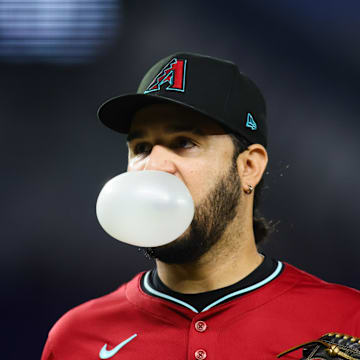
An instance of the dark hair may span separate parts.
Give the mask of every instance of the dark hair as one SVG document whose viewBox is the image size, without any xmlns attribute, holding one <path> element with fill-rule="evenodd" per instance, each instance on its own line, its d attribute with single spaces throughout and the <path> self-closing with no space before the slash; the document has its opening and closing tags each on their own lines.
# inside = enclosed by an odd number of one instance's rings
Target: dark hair
<svg viewBox="0 0 360 360">
<path fill-rule="evenodd" d="M 262 178 L 254 190 L 254 196 L 253 219 L 253 224 L 255 239 L 257 245 L 264 241 L 274 230 L 274 227 L 271 221 L 262 216 L 259 209 L 260 203 L 262 199 L 262 192 L 264 188 L 264 176 Z M 233 143 L 234 147 L 234 151 L 232 160 L 235 165 L 239 154 L 246 150 L 251 144 L 248 140 L 241 136 L 233 133 L 228 133 Z"/>
</svg>

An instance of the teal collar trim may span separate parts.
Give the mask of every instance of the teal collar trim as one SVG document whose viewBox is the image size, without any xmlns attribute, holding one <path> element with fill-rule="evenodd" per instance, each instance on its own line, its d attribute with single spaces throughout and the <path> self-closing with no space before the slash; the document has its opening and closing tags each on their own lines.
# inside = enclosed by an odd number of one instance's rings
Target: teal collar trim
<svg viewBox="0 0 360 360">
<path fill-rule="evenodd" d="M 144 281 L 144 286 L 146 289 L 148 291 L 156 296 L 166 299 L 179 304 L 191 310 L 196 313 L 200 313 L 194 307 L 187 303 L 181 300 L 177 299 L 173 297 L 160 292 L 152 288 L 149 283 L 149 277 L 151 270 L 145 274 Z"/>
<path fill-rule="evenodd" d="M 263 286 L 271 281 L 278 276 L 282 269 L 283 265 L 279 260 L 276 268 L 273 273 L 263 280 L 253 285 L 229 294 L 221 298 L 205 307 L 201 312 L 204 312 L 210 309 L 224 301 L 228 299 L 254 290 Z M 144 286 L 148 292 L 154 295 L 179 304 L 187 308 L 196 313 L 200 312 L 195 308 L 189 304 L 183 301 L 176 298 L 160 292 L 154 289 L 150 285 L 149 278 L 151 270 L 145 274 L 144 279 Z"/>
</svg>

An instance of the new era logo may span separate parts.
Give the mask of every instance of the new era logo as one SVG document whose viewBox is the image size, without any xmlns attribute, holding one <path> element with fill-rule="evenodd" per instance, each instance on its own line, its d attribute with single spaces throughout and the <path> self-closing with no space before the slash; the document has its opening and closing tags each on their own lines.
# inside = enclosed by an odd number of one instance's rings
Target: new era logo
<svg viewBox="0 0 360 360">
<path fill-rule="evenodd" d="M 249 112 L 247 116 L 246 127 L 247 127 L 251 129 L 252 130 L 257 130 L 257 125 L 252 116 Z"/>
<path fill-rule="evenodd" d="M 173 58 L 159 73 L 150 84 L 143 94 L 159 91 L 162 86 L 167 85 L 166 90 L 185 92 L 185 84 L 186 66 L 187 60 L 175 58 Z"/>
</svg>

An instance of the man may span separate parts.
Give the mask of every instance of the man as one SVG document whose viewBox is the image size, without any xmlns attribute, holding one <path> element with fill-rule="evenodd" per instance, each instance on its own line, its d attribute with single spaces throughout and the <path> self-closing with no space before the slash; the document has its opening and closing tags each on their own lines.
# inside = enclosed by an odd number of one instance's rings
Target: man
<svg viewBox="0 0 360 360">
<path fill-rule="evenodd" d="M 265 119 L 265 102 L 259 89 L 231 62 L 191 53 L 177 53 L 161 60 L 148 71 L 140 84 L 137 93 L 112 98 L 99 109 L 98 116 L 105 125 L 121 133 L 128 134 L 128 171 L 160 170 L 178 177 L 188 187 L 195 204 L 194 219 L 186 231 L 172 243 L 160 247 L 143 249 L 146 255 L 156 260 L 156 269 L 138 274 L 135 278 L 112 293 L 76 307 L 63 316 L 51 330 L 43 354 L 42 360 L 59 359 L 176 359 L 273 359 L 282 351 L 297 344 L 316 339 L 329 332 L 342 333 L 336 337 L 355 345 L 360 335 L 360 292 L 340 285 L 327 283 L 290 265 L 270 258 L 259 253 L 256 246 L 266 235 L 271 227 L 257 212 L 258 193 L 267 164 L 267 133 Z M 301 350 L 296 353 L 284 354 L 285 359 L 301 358 Z M 343 334 L 353 334 L 351 338 L 344 338 Z"/>
</svg>

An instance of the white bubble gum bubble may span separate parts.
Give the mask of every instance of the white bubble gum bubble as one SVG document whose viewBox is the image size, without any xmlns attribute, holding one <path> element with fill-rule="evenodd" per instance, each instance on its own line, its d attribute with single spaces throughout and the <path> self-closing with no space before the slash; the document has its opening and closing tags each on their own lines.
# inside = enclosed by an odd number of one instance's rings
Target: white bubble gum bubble
<svg viewBox="0 0 360 360">
<path fill-rule="evenodd" d="M 99 223 L 108 234 L 118 240 L 128 244 L 143 247 L 154 247 L 168 244 L 183 234 L 190 224 L 194 215 L 194 204 L 190 192 L 183 182 L 175 176 L 165 172 L 153 170 L 127 172 L 119 175 L 107 182 L 99 194 L 96 205 L 96 212 Z"/>
</svg>

